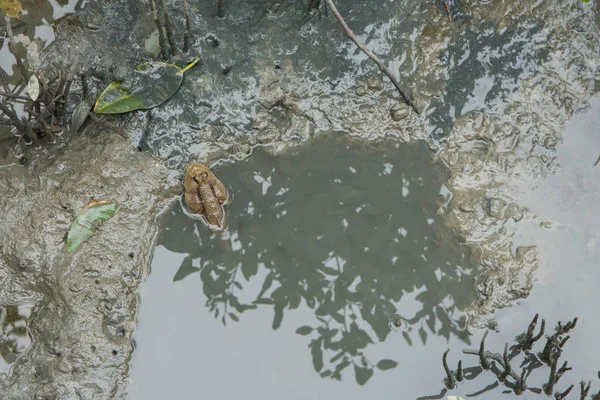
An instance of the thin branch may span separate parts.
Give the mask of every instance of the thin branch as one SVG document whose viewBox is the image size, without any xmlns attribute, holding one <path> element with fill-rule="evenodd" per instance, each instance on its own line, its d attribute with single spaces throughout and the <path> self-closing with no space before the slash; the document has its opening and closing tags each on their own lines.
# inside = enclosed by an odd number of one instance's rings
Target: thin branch
<svg viewBox="0 0 600 400">
<path fill-rule="evenodd" d="M 223 0 L 217 0 L 217 13 L 219 18 L 224 18 L 225 14 L 224 11 L 224 7 Z"/>
<path fill-rule="evenodd" d="M 9 50 L 13 55 L 17 63 L 19 69 L 22 75 L 27 82 L 30 76 L 22 61 L 18 55 L 16 51 L 16 45 L 12 30 L 10 20 L 10 16 L 9 18 L 7 14 L 5 17 L 6 23 L 6 27 L 9 38 L 9 42 L 8 46 Z"/>
<path fill-rule="evenodd" d="M 165 27 L 168 41 L 171 49 L 171 55 L 176 56 L 181 53 L 177 46 L 175 39 L 175 36 L 170 17 L 167 6 L 166 0 L 162 0 L 162 14 L 164 18 Z"/>
<path fill-rule="evenodd" d="M 447 349 L 445 353 L 443 355 L 442 361 L 445 372 L 446 372 L 447 378 L 444 383 L 447 388 L 451 390 L 455 388 L 456 381 L 455 380 L 454 374 L 452 372 L 449 368 L 447 362 L 447 356 L 450 350 L 451 349 Z"/>
<path fill-rule="evenodd" d="M 129 140 L 128 136 L 119 128 L 115 125 L 99 117 L 94 113 L 93 112 L 89 112 L 89 116 L 92 120 L 116 133 L 124 139 Z"/>
<path fill-rule="evenodd" d="M 324 0 L 341 26 L 344 32 L 354 43 L 357 47 L 377 64 L 381 72 L 385 74 L 396 88 L 406 104 L 412 107 L 414 111 L 418 114 L 420 113 L 410 97 L 402 88 L 394 76 L 377 56 L 373 53 L 360 41 L 349 27 L 339 12 L 332 0 Z"/>
<path fill-rule="evenodd" d="M 151 11 L 152 11 L 155 24 L 157 26 L 159 38 L 159 44 L 161 49 L 161 53 L 164 59 L 168 58 L 169 51 L 167 42 L 165 36 L 164 27 L 162 22 L 159 17 L 156 2 L 155 0 L 151 0 Z"/>
<path fill-rule="evenodd" d="M 582 380 L 580 383 L 580 389 L 581 387 L 580 394 L 580 400 L 585 400 L 588 394 L 591 387 L 591 381 L 588 381 L 587 384 Z"/>
<path fill-rule="evenodd" d="M 26 100 L 31 100 L 29 97 L 17 95 L 10 93 L 0 92 L 0 96 L 11 98 Z"/>
<path fill-rule="evenodd" d="M 187 0 L 183 0 L 184 11 L 185 21 L 185 30 L 183 46 L 183 52 L 187 53 L 186 52 L 189 50 L 189 44 L 191 36 L 191 25 L 189 9 L 189 5 Z"/>
</svg>

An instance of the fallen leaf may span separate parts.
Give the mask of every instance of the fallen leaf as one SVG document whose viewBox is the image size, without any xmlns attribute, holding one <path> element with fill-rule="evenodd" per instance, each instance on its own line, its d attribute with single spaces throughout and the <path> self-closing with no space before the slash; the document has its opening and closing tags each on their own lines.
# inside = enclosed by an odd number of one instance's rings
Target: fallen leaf
<svg viewBox="0 0 600 400">
<path fill-rule="evenodd" d="M 178 89 L 182 82 L 184 73 L 199 62 L 199 58 L 197 58 L 183 69 L 175 65 L 162 62 L 151 62 L 142 64 L 136 67 L 135 74 L 135 80 L 133 84 L 133 89 L 129 91 L 122 89 L 118 82 L 113 82 L 105 89 L 97 100 L 93 110 L 100 114 L 115 114 L 128 112 L 141 109 L 147 109 L 155 107 L 161 104 L 171 97 Z"/>
<path fill-rule="evenodd" d="M 67 239 L 67 251 L 70 253 L 78 249 L 81 244 L 90 237 L 93 236 L 99 224 L 103 223 L 113 217 L 119 208 L 117 203 L 106 201 L 93 201 L 82 211 L 71 225 L 69 231 Z"/>
<path fill-rule="evenodd" d="M 20 19 L 19 15 L 22 11 L 22 3 L 18 0 L 0 0 L 0 10 L 10 18 Z"/>
</svg>

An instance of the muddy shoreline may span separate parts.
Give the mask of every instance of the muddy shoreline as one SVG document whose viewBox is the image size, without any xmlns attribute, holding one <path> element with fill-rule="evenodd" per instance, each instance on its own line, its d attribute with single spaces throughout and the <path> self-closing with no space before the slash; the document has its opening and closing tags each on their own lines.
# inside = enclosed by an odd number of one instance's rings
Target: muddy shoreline
<svg viewBox="0 0 600 400">
<path fill-rule="evenodd" d="M 207 54 L 206 30 L 198 34 L 197 53 L 203 52 L 203 73 L 191 74 L 177 96 L 162 108 L 118 120 L 132 143 L 104 130 L 74 138 L 34 160 L 27 169 L 15 164 L 0 167 L 0 211 L 4 216 L 0 229 L 0 283 L 0 304 L 35 304 L 28 328 L 34 343 L 14 364 L 9 376 L 0 376 L 0 392 L 10 399 L 72 399 L 124 398 L 138 303 L 137 287 L 147 275 L 157 230 L 156 218 L 177 192 L 183 164 L 193 160 L 208 161 L 228 156 L 240 158 L 252 152 L 253 145 L 267 145 L 275 154 L 324 132 L 342 131 L 371 140 L 389 136 L 401 141 L 425 140 L 438 159 L 451 170 L 450 186 L 453 196 L 448 206 L 438 211 L 452 231 L 473 249 L 474 261 L 488 269 L 478 280 L 479 301 L 471 307 L 471 326 L 497 328 L 492 312 L 528 295 L 538 263 L 536 249 L 526 245 L 513 250 L 513 237 L 517 224 L 535 217 L 502 190 L 502 185 L 523 175 L 542 179 L 556 169 L 555 150 L 565 123 L 594 94 L 598 65 L 598 39 L 595 10 L 578 1 L 563 1 L 554 3 L 518 4 L 498 2 L 486 7 L 470 1 L 471 28 L 494 23 L 494 34 L 519 31 L 519 26 L 540 26 L 526 38 L 534 49 L 508 46 L 507 51 L 543 53 L 544 57 L 523 67 L 506 93 L 489 102 L 475 99 L 477 107 L 456 117 L 451 130 L 441 137 L 434 122 L 440 112 L 440 92 L 452 85 L 448 68 L 440 60 L 461 34 L 470 30 L 463 24 L 446 24 L 441 16 L 420 25 L 420 32 L 408 46 L 412 61 L 401 67 L 425 112 L 419 116 L 399 105 L 393 88 L 369 66 L 343 73 L 338 86 L 315 82 L 315 75 L 306 75 L 307 66 L 296 65 L 271 46 L 251 61 L 246 75 L 234 71 L 230 82 L 222 75 L 221 64 L 235 61 L 235 48 L 221 54 Z M 79 46 L 82 65 L 92 65 L 106 75 L 118 75 L 150 52 L 141 45 L 152 33 L 147 17 L 136 18 L 137 6 L 121 1 L 112 3 L 106 12 L 93 7 L 59 26 L 55 42 L 46 50 L 44 62 L 47 69 L 59 64 L 67 45 Z M 63 248 L 67 228 L 80 210 L 93 200 L 116 200 L 122 207 L 118 214 L 75 254 L 67 255 Z M 109 48 L 109 43 L 118 43 L 116 53 L 124 55 L 98 62 L 93 42 Z M 215 28 L 210 15 L 198 13 L 194 23 L 222 35 L 227 28 Z M 106 31 L 90 33 L 87 24 L 106 23 Z M 390 60 L 399 60 L 403 54 L 398 48 L 390 50 Z M 215 111 L 205 104 L 216 98 L 221 111 Z M 413 13 L 408 20 L 420 18 L 427 10 Z M 135 28 L 126 32 L 117 27 L 132 24 Z M 362 64 L 354 57 L 348 65 Z M 232 10 L 232 21 L 241 18 Z M 92 81 L 100 89 L 102 80 Z"/>
<path fill-rule="evenodd" d="M 0 231 L 3 240 L 0 250 L 0 304 L 28 303 L 36 305 L 28 324 L 28 332 L 33 338 L 33 344 L 14 364 L 9 377 L 4 376 L 0 382 L 2 397 L 8 399 L 112 398 L 125 386 L 129 359 L 132 351 L 131 334 L 135 327 L 135 319 L 138 306 L 137 287 L 147 271 L 152 254 L 152 244 L 157 233 L 156 216 L 166 205 L 173 194 L 167 186 L 167 171 L 162 162 L 133 148 L 119 136 L 104 134 L 75 138 L 56 154 L 27 169 L 18 165 L 0 168 L 0 180 L 3 191 L 0 208 L 4 216 Z M 108 200 L 117 201 L 122 206 L 115 218 L 73 254 L 67 254 L 64 238 L 73 217 L 92 200 Z"/>
</svg>

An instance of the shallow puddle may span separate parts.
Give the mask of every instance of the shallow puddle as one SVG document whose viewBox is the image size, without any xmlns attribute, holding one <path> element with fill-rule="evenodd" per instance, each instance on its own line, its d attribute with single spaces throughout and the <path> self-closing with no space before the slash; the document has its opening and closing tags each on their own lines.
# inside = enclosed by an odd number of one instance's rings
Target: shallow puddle
<svg viewBox="0 0 600 400">
<path fill-rule="evenodd" d="M 438 370 L 439 356 L 449 341 L 469 345 L 464 310 L 475 297 L 473 291 L 476 270 L 469 263 L 469 248 L 458 243 L 444 227 L 434 211 L 448 201 L 444 167 L 434 164 L 423 144 L 403 145 L 391 142 L 368 145 L 346 136 L 317 139 L 306 149 L 275 157 L 258 150 L 249 160 L 220 166 L 214 170 L 231 186 L 234 198 L 227 210 L 230 231 L 222 235 L 212 233 L 200 222 L 186 216 L 179 202 L 165 215 L 149 278 L 142 290 L 142 303 L 129 388 L 131 399 L 157 399 L 175 395 L 186 399 L 201 391 L 205 396 L 234 397 L 303 398 L 334 394 L 356 399 L 370 393 L 396 395 L 403 390 L 417 397 L 432 379 L 430 366 L 418 361 L 426 344 Z"/>
<path fill-rule="evenodd" d="M 515 337 L 524 332 L 536 313 L 541 316 L 534 333 L 539 334 L 541 319 L 547 320 L 545 333 L 532 349 L 533 354 L 539 354 L 545 346 L 547 336 L 554 334 L 558 322 L 565 323 L 578 316 L 576 328 L 569 332 L 558 366 L 567 361 L 570 368 L 554 387 L 553 393 L 565 391 L 572 384 L 576 385 L 565 399 L 579 399 L 581 394 L 579 382 L 592 383 L 588 396 L 600 392 L 600 371 L 598 333 L 600 329 L 600 315 L 598 285 L 600 281 L 600 207 L 597 202 L 600 195 L 600 165 L 593 167 L 600 153 L 600 137 L 596 134 L 600 119 L 600 97 L 590 100 L 590 107 L 571 118 L 563 133 L 563 142 L 556 147 L 558 165 L 555 171 L 540 178 L 528 177 L 510 182 L 505 188 L 520 203 L 537 216 L 521 223 L 517 231 L 518 237 L 514 245 L 535 245 L 539 250 L 540 266 L 535 273 L 535 283 L 530 296 L 511 307 L 496 311 L 499 332 L 490 332 L 486 342 L 486 350 L 501 354 L 507 341 L 511 347 L 515 342 Z M 449 355 L 449 364 L 454 368 L 459 359 L 463 359 L 463 365 L 470 369 L 469 380 L 447 394 L 465 398 L 477 395 L 481 398 L 517 398 L 511 390 L 500 384 L 491 372 L 481 370 L 477 357 L 462 354 L 463 347 L 454 346 Z M 521 355 L 511 361 L 512 366 L 519 374 L 523 366 L 532 371 L 527 380 L 528 390 L 519 398 L 530 399 L 548 398 L 541 392 L 549 380 L 550 366 L 533 363 L 534 357 Z M 477 332 L 472 339 L 476 344 L 469 347 L 475 349 L 484 332 Z M 438 395 L 443 387 L 440 383 L 429 395 Z"/>
</svg>

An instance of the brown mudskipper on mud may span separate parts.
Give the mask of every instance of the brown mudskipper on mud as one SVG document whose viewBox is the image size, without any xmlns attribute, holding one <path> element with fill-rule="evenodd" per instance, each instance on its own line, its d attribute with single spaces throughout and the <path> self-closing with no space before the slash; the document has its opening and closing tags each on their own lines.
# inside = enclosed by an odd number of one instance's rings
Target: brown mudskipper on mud
<svg viewBox="0 0 600 400">
<path fill-rule="evenodd" d="M 226 229 L 226 222 L 224 208 L 229 202 L 229 196 L 226 188 L 216 175 L 206 166 L 200 163 L 190 163 L 185 170 L 184 187 L 185 202 L 189 212 L 200 216 L 206 222 L 210 229 L 217 231 L 222 231 Z"/>
</svg>

